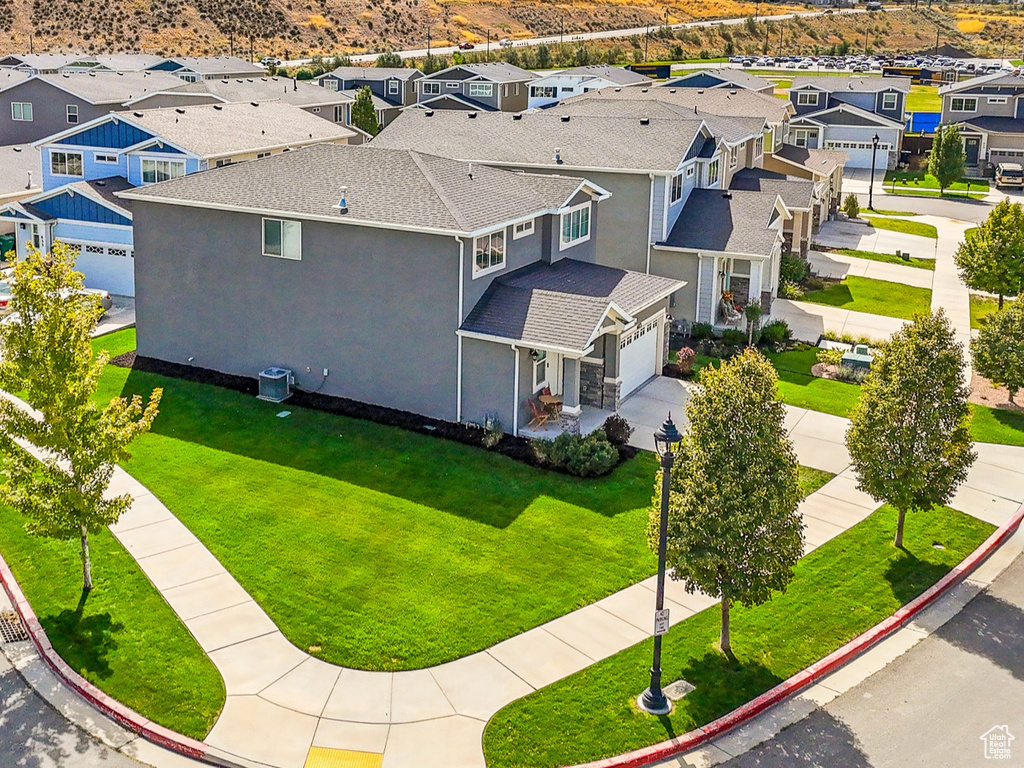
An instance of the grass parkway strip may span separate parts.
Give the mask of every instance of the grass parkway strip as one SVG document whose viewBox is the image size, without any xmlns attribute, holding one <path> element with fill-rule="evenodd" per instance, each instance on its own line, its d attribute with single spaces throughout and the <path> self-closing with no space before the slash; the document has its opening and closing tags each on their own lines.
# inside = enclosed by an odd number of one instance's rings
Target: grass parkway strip
<svg viewBox="0 0 1024 768">
<path fill-rule="evenodd" d="M 833 252 L 843 255 L 851 257 L 899 265 L 934 271 L 935 267 L 935 259 L 926 259 L 914 257 L 907 259 L 902 258 L 890 253 L 883 253 L 871 251 L 848 249 L 837 249 Z"/>
<path fill-rule="evenodd" d="M 868 216 L 864 216 L 865 220 L 874 228 L 934 239 L 938 238 L 937 228 L 933 225 L 925 223 L 900 219 L 894 219 Z"/>
<path fill-rule="evenodd" d="M 931 289 L 915 287 L 892 282 L 857 276 L 848 276 L 841 281 L 819 290 L 805 291 L 802 301 L 831 306 L 854 311 L 908 320 L 912 320 L 915 314 L 925 314 L 929 312 L 931 301 Z"/>
<path fill-rule="evenodd" d="M 506 706 L 491 719 L 484 734 L 484 753 L 491 768 L 548 768 L 596 760 L 670 739 L 709 722 L 748 701 L 821 658 L 891 614 L 932 585 L 984 541 L 995 527 L 945 507 L 909 516 L 904 550 L 894 549 L 891 540 L 896 514 L 885 506 L 860 523 L 804 557 L 796 566 L 794 580 L 786 591 L 760 607 L 734 609 L 731 623 L 736 661 L 730 661 L 716 648 L 720 615 L 716 605 L 674 626 L 663 642 L 663 681 L 685 680 L 695 686 L 667 716 L 655 717 L 639 712 L 633 701 L 647 682 L 651 656 L 650 639 Z"/>
</svg>

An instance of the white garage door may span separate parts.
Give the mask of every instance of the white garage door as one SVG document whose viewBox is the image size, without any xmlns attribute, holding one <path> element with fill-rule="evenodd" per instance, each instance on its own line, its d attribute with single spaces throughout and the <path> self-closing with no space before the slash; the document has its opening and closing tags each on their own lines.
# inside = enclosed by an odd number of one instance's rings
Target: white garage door
<svg viewBox="0 0 1024 768">
<path fill-rule="evenodd" d="M 620 337 L 620 362 L 619 367 L 621 382 L 620 396 L 624 397 L 657 373 L 658 351 L 658 321 L 654 319 L 641 324 L 634 330 Z"/>
<path fill-rule="evenodd" d="M 834 149 L 839 149 L 848 153 L 849 159 L 845 165 L 846 168 L 871 168 L 872 147 L 870 143 L 844 142 L 827 142 L 827 148 Z M 886 170 L 888 163 L 890 150 L 880 149 L 875 154 L 875 164 L 876 170 Z"/>
</svg>

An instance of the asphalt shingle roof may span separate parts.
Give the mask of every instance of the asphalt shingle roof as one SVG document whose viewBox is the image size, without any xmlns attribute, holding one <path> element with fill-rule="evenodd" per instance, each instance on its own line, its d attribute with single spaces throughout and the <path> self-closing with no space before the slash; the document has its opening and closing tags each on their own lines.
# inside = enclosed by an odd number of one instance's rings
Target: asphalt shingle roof
<svg viewBox="0 0 1024 768">
<path fill-rule="evenodd" d="M 1013 89 L 1018 88 L 1024 88 L 1024 76 L 1016 75 L 1011 72 L 998 72 L 987 75 L 978 76 L 962 81 L 941 86 L 938 91 L 940 95 L 963 92 L 972 93 L 976 88 L 980 94 L 982 87 L 986 89 L 994 89 L 1002 87 Z"/>
<path fill-rule="evenodd" d="M 766 120 L 762 117 L 726 117 L 698 111 L 679 105 L 657 100 L 630 100 L 593 98 L 569 103 L 562 103 L 551 108 L 552 113 L 575 115 L 640 118 L 641 117 L 690 120 L 703 119 L 715 136 L 731 143 L 741 139 L 759 135 L 764 131 Z"/>
<path fill-rule="evenodd" d="M 645 126 L 636 118 L 574 116 L 564 122 L 557 107 L 543 112 L 528 112 L 517 116 L 498 112 L 493 113 L 438 110 L 432 113 L 419 109 L 405 111 L 373 140 L 374 146 L 411 149 L 466 160 L 512 165 L 543 165 L 558 168 L 554 149 L 559 148 L 563 166 L 570 168 L 604 168 L 674 173 L 704 123 L 701 119 L 651 119 Z"/>
<path fill-rule="evenodd" d="M 911 89 L 911 77 L 881 77 L 827 76 L 803 76 L 797 75 L 792 78 L 791 91 L 808 85 L 813 86 L 819 90 L 831 92 L 845 91 L 862 92 L 880 92 L 888 90 L 896 90 L 905 93 L 909 93 Z"/>
<path fill-rule="evenodd" d="M 181 85 L 182 81 L 173 75 L 162 72 L 98 72 L 93 73 L 53 74 L 38 75 L 37 79 L 74 94 L 84 100 L 93 104 L 121 104 L 125 101 L 158 91 L 170 89 Z"/>
<path fill-rule="evenodd" d="M 171 143 L 205 158 L 222 156 L 286 146 L 293 146 L 320 141 L 334 141 L 346 139 L 355 135 L 352 130 L 309 113 L 296 106 L 275 101 L 236 103 L 166 108 L 120 113 L 136 124 L 151 131 Z"/>
<path fill-rule="evenodd" d="M 552 347 L 582 351 L 590 345 L 592 335 L 612 304 L 632 315 L 684 285 L 682 281 L 562 258 L 553 264 L 537 263 L 495 279 L 468 316 L 461 330 L 534 344 L 540 347 Z"/>
<path fill-rule="evenodd" d="M 0 146 L 0 197 L 41 189 L 42 181 L 40 150 L 27 144 Z M 28 173 L 32 171 L 32 185 L 28 183 Z"/>
<path fill-rule="evenodd" d="M 274 100 L 303 107 L 316 105 L 346 103 L 353 99 L 342 92 L 330 90 L 306 81 L 299 81 L 289 78 L 265 77 L 206 79 L 193 83 L 186 83 L 169 90 L 172 94 L 211 94 L 229 102 L 244 102 Z"/>
<path fill-rule="evenodd" d="M 473 73 L 488 80 L 496 82 L 519 82 L 537 79 L 537 74 L 504 62 L 491 62 L 489 63 L 477 63 L 456 65 L 428 76 L 427 79 L 434 78 L 445 79 L 444 75 L 450 71 L 460 69 Z"/>
<path fill-rule="evenodd" d="M 436 229 L 454 233 L 470 233 L 557 208 L 570 198 L 584 179 L 561 176 L 540 176 L 497 169 L 404 150 L 383 149 L 370 145 L 359 146 L 322 144 L 130 190 L 126 196 L 144 200 L 161 200 L 277 212 L 301 218 L 306 215 L 405 227 Z M 341 187 L 346 185 L 348 214 L 342 216 L 337 209 Z"/>
<path fill-rule="evenodd" d="M 721 190 L 693 189 L 665 243 L 670 246 L 689 249 L 770 256 L 778 237 L 777 230 L 768 228 L 777 215 L 776 206 L 777 193 L 772 192 L 738 191 L 725 192 Z"/>
<path fill-rule="evenodd" d="M 1024 133 L 1024 119 L 1008 117 L 1001 117 L 981 116 L 955 121 L 959 124 L 972 126 L 987 133 L 989 132 L 1013 134 L 1019 134 Z"/>
<path fill-rule="evenodd" d="M 118 198 L 115 193 L 135 188 L 123 177 L 113 176 L 107 178 L 74 182 L 66 187 L 78 190 L 84 194 L 91 194 L 113 205 L 130 212 L 132 207 L 130 200 Z"/>
<path fill-rule="evenodd" d="M 31 74 L 25 71 L 5 68 L 0 68 L 0 92 L 31 78 Z"/>
<path fill-rule="evenodd" d="M 348 80 L 382 81 L 388 79 L 395 78 L 403 80 L 407 80 L 418 75 L 423 75 L 421 71 L 415 68 L 388 68 L 372 67 L 344 66 L 325 74 L 335 76 L 341 79 Z"/>
<path fill-rule="evenodd" d="M 787 207 L 803 208 L 809 208 L 813 202 L 814 182 L 807 179 L 802 179 L 771 171 L 755 168 L 749 168 L 738 171 L 733 177 L 730 185 L 730 189 L 778 194 Z"/>
<path fill-rule="evenodd" d="M 634 72 L 625 68 L 607 65 L 584 65 L 551 74 L 555 76 L 563 75 L 602 78 L 623 86 L 631 86 L 651 83 L 651 79 L 645 75 Z"/>
<path fill-rule="evenodd" d="M 194 72 L 207 76 L 243 74 L 259 76 L 265 74 L 266 70 L 262 67 L 237 57 L 229 56 L 218 56 L 214 57 L 175 57 L 168 59 Z"/>
<path fill-rule="evenodd" d="M 608 88 L 566 99 L 562 104 L 571 104 L 586 99 L 657 100 L 711 114 L 729 117 L 762 117 L 770 122 L 777 123 L 782 122 L 788 114 L 794 111 L 793 105 L 787 100 L 745 89 L 650 86 L 650 87 Z"/>
<path fill-rule="evenodd" d="M 782 158 L 807 169 L 818 175 L 828 175 L 837 167 L 845 165 L 849 157 L 845 151 L 824 149 L 809 149 L 788 144 L 784 144 L 773 154 L 777 157 Z"/>
<path fill-rule="evenodd" d="M 739 69 L 731 68 L 716 68 L 690 73 L 667 80 L 663 85 L 670 87 L 699 74 L 709 75 L 740 87 L 756 91 L 772 87 L 772 83 L 765 79 Z"/>
</svg>

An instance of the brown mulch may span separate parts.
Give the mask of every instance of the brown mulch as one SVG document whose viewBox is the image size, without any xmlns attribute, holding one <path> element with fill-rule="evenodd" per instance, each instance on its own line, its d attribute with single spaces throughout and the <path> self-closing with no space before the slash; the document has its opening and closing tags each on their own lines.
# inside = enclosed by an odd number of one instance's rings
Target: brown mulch
<svg viewBox="0 0 1024 768">
<path fill-rule="evenodd" d="M 972 377 L 972 391 L 968 401 L 973 403 L 1003 410 L 1024 413 L 1024 397 L 1019 391 L 1015 403 L 1010 403 L 1008 390 L 1004 387 L 995 387 L 992 382 L 975 371 Z"/>
</svg>

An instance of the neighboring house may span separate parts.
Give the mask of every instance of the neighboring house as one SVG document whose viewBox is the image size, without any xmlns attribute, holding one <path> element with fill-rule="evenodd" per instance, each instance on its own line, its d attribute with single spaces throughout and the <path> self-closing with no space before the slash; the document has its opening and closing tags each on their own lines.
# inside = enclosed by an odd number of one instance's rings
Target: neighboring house
<svg viewBox="0 0 1024 768">
<path fill-rule="evenodd" d="M 797 114 L 791 119 L 787 143 L 806 149 L 833 149 L 845 151 L 848 155 L 847 168 L 871 168 L 873 155 L 876 169 L 896 168 L 903 139 L 905 100 L 911 88 L 910 78 L 889 78 L 822 76 L 795 76 L 790 89 L 790 97 Z M 876 152 L 874 144 L 875 135 L 879 139 Z"/>
<path fill-rule="evenodd" d="M 18 221 L 18 256 L 23 258 L 30 247 L 47 252 L 57 240 L 79 247 L 78 269 L 84 273 L 87 286 L 105 288 L 115 294 L 134 295 L 133 234 L 131 208 L 113 196 L 113 192 L 282 152 L 321 142 L 347 142 L 354 134 L 350 129 L 324 121 L 294 106 L 272 101 L 263 103 L 223 104 L 109 114 L 36 143 L 41 152 L 42 192 L 0 209 L 0 216 Z"/>
<path fill-rule="evenodd" d="M 193 106 L 202 104 L 277 101 L 295 106 L 329 121 L 349 125 L 351 120 L 350 110 L 353 99 L 344 93 L 330 92 L 309 82 L 283 77 L 270 77 L 265 75 L 261 77 L 241 78 L 207 79 L 194 83 L 178 83 L 175 88 L 151 93 L 125 103 L 125 107 L 134 110 L 144 110 L 158 108 Z"/>
<path fill-rule="evenodd" d="M 41 192 L 39 152 L 37 148 L 28 145 L 0 146 L 0 206 L 36 195 Z M 16 222 L 0 217 L 0 258 L 11 250 L 16 250 L 12 237 L 16 237 L 17 231 Z"/>
<path fill-rule="evenodd" d="M 81 125 L 108 113 L 125 109 L 124 102 L 154 92 L 180 85 L 180 80 L 168 74 L 158 73 L 41 74 L 22 78 L 19 74 L 9 79 L 0 71 L 0 145 L 25 143 L 35 141 L 64 130 L 70 126 Z"/>
<path fill-rule="evenodd" d="M 164 57 L 147 54 L 105 54 L 101 55 L 83 54 L 12 54 L 0 59 L 0 68 L 12 68 L 34 74 L 57 74 L 106 71 L 127 72 L 135 72 L 142 71 L 165 60 Z"/>
<path fill-rule="evenodd" d="M 317 78 L 316 82 L 325 89 L 340 92 L 354 99 L 357 91 L 363 87 L 368 87 L 372 94 L 379 124 L 384 127 L 399 115 L 401 108 L 417 103 L 416 82 L 423 77 L 422 71 L 414 68 L 388 68 L 348 66 L 338 68 Z"/>
<path fill-rule="evenodd" d="M 757 192 L 773 195 L 778 195 L 790 216 L 784 219 L 782 253 L 794 253 L 806 259 L 814 230 L 813 221 L 814 206 L 816 202 L 814 181 L 756 168 L 749 168 L 740 171 L 734 175 L 730 186 L 730 190 Z"/>
<path fill-rule="evenodd" d="M 533 73 L 503 62 L 463 64 L 450 67 L 419 79 L 415 85 L 417 92 L 417 107 L 447 110 L 471 110 L 513 112 L 521 112 L 529 107 L 529 85 L 538 77 Z"/>
<path fill-rule="evenodd" d="M 811 149 L 786 144 L 772 154 L 766 154 L 763 166 L 765 170 L 774 171 L 787 176 L 811 180 L 814 184 L 814 189 L 811 222 L 813 232 L 817 232 L 822 221 L 834 218 L 841 202 L 842 194 L 843 170 L 848 158 L 847 152 L 840 150 L 829 150 Z"/>
<path fill-rule="evenodd" d="M 272 365 L 293 371 L 295 388 L 384 406 L 453 422 L 497 422 L 514 435 L 532 420 L 528 399 L 546 387 L 563 398 L 565 418 L 587 430 L 597 427 L 627 393 L 661 369 L 667 348 L 666 297 L 680 286 L 678 281 L 595 265 L 594 255 L 601 233 L 596 212 L 608 193 L 583 178 L 516 173 L 409 151 L 322 145 L 120 194 L 132 201 L 136 224 L 138 355 L 250 378 Z M 182 231 L 203 233 L 201 237 L 179 237 Z"/>
<path fill-rule="evenodd" d="M 651 271 L 686 281 L 687 286 L 695 286 L 695 290 L 680 290 L 673 295 L 669 310 L 673 316 L 710 324 L 718 329 L 745 328 L 745 317 L 733 307 L 742 307 L 752 301 L 759 302 L 767 315 L 778 289 L 779 265 L 784 243 L 783 225 L 792 215 L 778 193 L 771 192 L 699 189 L 692 193 L 669 235 L 653 247 Z M 731 302 L 722 297 L 726 291 L 733 293 Z"/>
<path fill-rule="evenodd" d="M 941 120 L 942 125 L 957 124 L 963 140 L 967 173 L 974 176 L 985 175 L 990 167 L 1002 162 L 1021 162 L 1024 157 L 1024 76 L 1000 72 L 941 87 L 938 92 L 942 99 Z"/>
<path fill-rule="evenodd" d="M 168 72 L 187 82 L 196 82 L 207 79 L 259 77 L 267 75 L 263 67 L 233 56 L 217 56 L 215 57 L 181 57 L 165 59 L 148 67 L 147 71 L 157 71 Z"/>
<path fill-rule="evenodd" d="M 530 82 L 528 105 L 529 109 L 549 107 L 567 98 L 612 87 L 625 87 L 646 86 L 650 84 L 650 77 L 623 68 L 606 65 L 587 65 L 545 75 Z"/>
<path fill-rule="evenodd" d="M 764 94 L 768 96 L 774 96 L 775 84 L 765 79 L 739 69 L 729 68 L 719 68 L 697 71 L 667 80 L 658 87 L 697 88 L 724 88 L 728 89 L 741 88 Z"/>
</svg>

